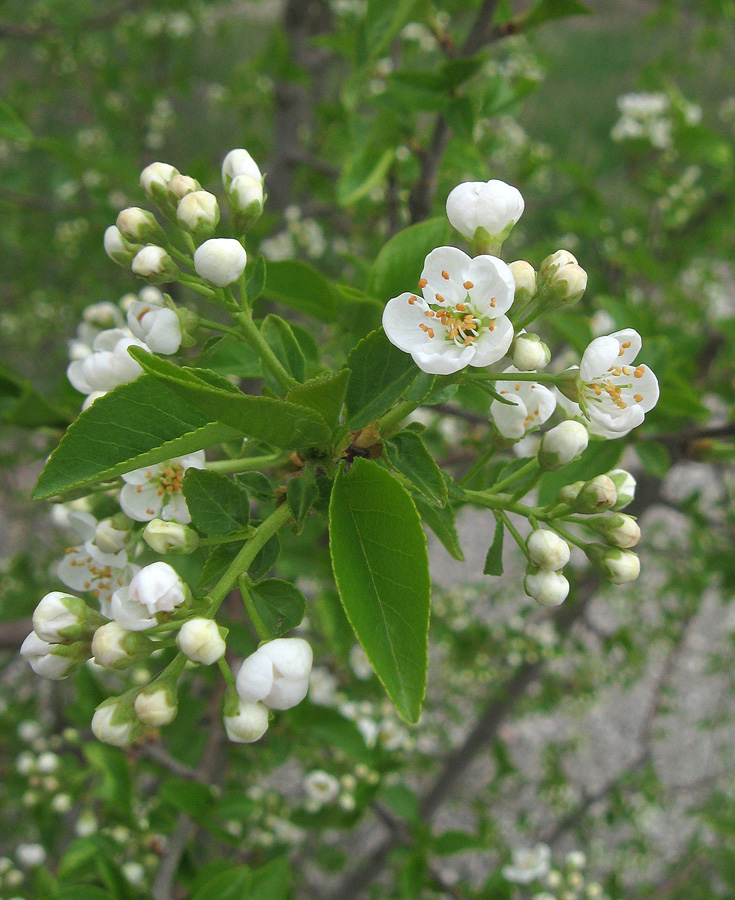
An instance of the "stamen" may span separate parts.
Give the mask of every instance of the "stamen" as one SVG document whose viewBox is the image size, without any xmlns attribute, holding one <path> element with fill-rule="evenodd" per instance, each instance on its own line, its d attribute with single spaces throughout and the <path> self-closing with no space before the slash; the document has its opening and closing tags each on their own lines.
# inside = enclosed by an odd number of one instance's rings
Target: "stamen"
<svg viewBox="0 0 735 900">
<path fill-rule="evenodd" d="M 426 333 L 429 329 L 427 325 L 423 323 L 420 323 L 419 325 L 420 329 Z"/>
<path fill-rule="evenodd" d="M 633 373 L 635 378 L 641 378 L 645 371 L 645 366 L 641 365 L 640 365 L 635 368 L 635 369 Z"/>
<path fill-rule="evenodd" d="M 631 342 L 630 341 L 626 341 L 621 344 L 622 349 L 626 349 L 630 348 L 631 344 Z"/>
<path fill-rule="evenodd" d="M 635 394 L 634 396 L 634 400 L 638 403 L 642 402 L 643 400 L 643 395 L 639 394 Z"/>
<path fill-rule="evenodd" d="M 436 293 L 435 296 L 437 301 L 441 303 L 442 303 L 446 302 L 444 297 L 438 293 Z"/>
<path fill-rule="evenodd" d="M 411 296 L 410 298 L 409 296 L 408 302 L 410 305 L 414 305 L 416 302 L 418 298 L 415 296 Z"/>
<path fill-rule="evenodd" d="M 490 300 L 490 304 L 491 308 L 495 308 L 496 306 L 496 298 L 494 297 L 493 296 Z"/>
<path fill-rule="evenodd" d="M 474 283 L 468 280 L 463 283 L 463 287 L 467 290 L 469 290 L 473 288 L 474 287 Z"/>
<path fill-rule="evenodd" d="M 441 274 L 443 279 L 448 280 L 449 280 L 450 277 L 448 272 L 446 270 L 442 270 Z"/>
<path fill-rule="evenodd" d="M 492 333 L 495 329 L 495 324 L 494 320 L 489 321 L 488 330 Z"/>
<path fill-rule="evenodd" d="M 427 332 L 429 338 L 434 338 L 435 335 L 433 329 L 431 328 L 429 328 Z"/>
<path fill-rule="evenodd" d="M 455 308 L 459 311 L 464 313 L 467 309 L 466 305 L 462 303 L 457 303 Z"/>
<path fill-rule="evenodd" d="M 424 315 L 430 318 L 435 316 L 437 314 L 432 310 L 427 310 L 429 311 L 425 311 Z"/>
</svg>

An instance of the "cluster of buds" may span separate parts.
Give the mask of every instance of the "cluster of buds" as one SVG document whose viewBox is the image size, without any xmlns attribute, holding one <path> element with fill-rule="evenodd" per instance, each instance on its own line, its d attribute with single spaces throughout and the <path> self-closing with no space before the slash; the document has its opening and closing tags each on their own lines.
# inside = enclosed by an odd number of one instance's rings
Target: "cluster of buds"
<svg viewBox="0 0 735 900">
<path fill-rule="evenodd" d="M 514 312 L 516 317 L 537 316 L 543 313 L 571 306 L 579 301 L 586 290 L 588 277 L 586 272 L 578 263 L 576 258 L 568 250 L 559 250 L 544 259 L 536 273 L 531 264 L 524 260 L 519 260 L 509 264 L 516 286 L 515 307 Z"/>
<path fill-rule="evenodd" d="M 52 680 L 61 680 L 80 668 L 91 656 L 90 642 L 96 627 L 104 621 L 103 617 L 87 605 L 81 598 L 55 590 L 42 598 L 33 614 L 33 629 L 21 646 L 21 653 L 37 674 Z"/>
<path fill-rule="evenodd" d="M 560 605 L 567 597 L 570 585 L 561 570 L 569 561 L 571 555 L 569 545 L 552 530 L 536 529 L 530 533 L 526 543 L 529 558 L 529 562 L 524 582 L 525 592 L 542 606 L 551 607 Z"/>
</svg>

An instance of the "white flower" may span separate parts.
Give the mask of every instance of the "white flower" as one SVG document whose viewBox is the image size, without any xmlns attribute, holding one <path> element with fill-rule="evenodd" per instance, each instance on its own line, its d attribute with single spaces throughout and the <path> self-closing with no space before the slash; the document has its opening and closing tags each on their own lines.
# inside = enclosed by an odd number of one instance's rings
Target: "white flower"
<svg viewBox="0 0 735 900">
<path fill-rule="evenodd" d="M 127 323 L 134 336 L 145 343 L 150 350 L 154 352 L 169 355 L 177 352 L 181 344 L 182 338 L 181 324 L 178 316 L 174 310 L 163 306 L 163 302 L 156 304 L 147 303 L 142 300 L 136 300 L 130 306 L 127 313 Z"/>
<path fill-rule="evenodd" d="M 42 865 L 46 858 L 46 852 L 40 844 L 32 843 L 22 843 L 17 846 L 16 851 L 16 856 L 19 863 L 25 867 L 36 867 Z"/>
<path fill-rule="evenodd" d="M 225 189 L 229 190 L 232 181 L 239 176 L 245 175 L 258 180 L 262 180 L 262 175 L 259 168 L 247 150 L 241 148 L 232 150 L 228 152 L 223 161 L 222 168 L 222 179 Z"/>
<path fill-rule="evenodd" d="M 553 531 L 544 529 L 535 529 L 528 537 L 526 543 L 532 562 L 544 569 L 557 571 L 563 568 L 569 561 L 571 552 L 568 544 Z"/>
<path fill-rule="evenodd" d="M 313 655 L 310 645 L 301 638 L 280 638 L 262 645 L 255 653 L 245 659 L 239 670 L 236 681 L 237 692 L 242 701 L 249 703 L 263 702 L 270 709 L 285 710 L 295 706 L 302 701 L 307 694 Z"/>
<path fill-rule="evenodd" d="M 115 328 L 100 332 L 95 338 L 92 345 L 93 352 L 81 359 L 73 360 L 67 368 L 67 376 L 73 387 L 82 393 L 89 394 L 99 391 L 106 392 L 118 386 L 135 380 L 142 372 L 140 365 L 128 354 L 129 346 L 136 346 L 148 351 L 146 346 L 124 329 Z"/>
<path fill-rule="evenodd" d="M 303 783 L 305 792 L 309 798 L 316 801 L 321 804 L 327 804 L 333 802 L 339 794 L 340 790 L 340 783 L 336 777 L 322 770 L 316 770 L 309 773 L 304 779 Z"/>
<path fill-rule="evenodd" d="M 52 752 L 44 752 L 38 757 L 37 764 L 38 771 L 43 774 L 50 774 L 58 768 L 59 764 L 59 759 L 58 755 Z"/>
<path fill-rule="evenodd" d="M 189 468 L 204 468 L 205 458 L 204 451 L 198 451 L 190 455 L 174 458 L 167 462 L 136 470 L 122 476 L 125 484 L 121 490 L 119 501 L 124 513 L 136 521 L 147 521 L 159 517 L 166 521 L 175 520 L 182 524 L 190 524 L 191 518 L 181 488 L 185 472 Z"/>
<path fill-rule="evenodd" d="M 197 272 L 204 280 L 218 287 L 226 287 L 239 279 L 245 268 L 247 260 L 247 253 L 239 241 L 229 238 L 213 238 L 200 245 L 194 253 L 194 265 Z"/>
<path fill-rule="evenodd" d="M 134 709 L 137 716 L 142 723 L 151 727 L 158 728 L 170 724 L 176 716 L 178 709 L 175 693 L 167 687 L 160 686 L 152 689 L 140 691 L 134 702 Z"/>
<path fill-rule="evenodd" d="M 374 675 L 374 671 L 371 663 L 361 645 L 356 644 L 350 649 L 349 660 L 350 667 L 355 675 L 359 680 L 364 681 L 371 679 Z"/>
<path fill-rule="evenodd" d="M 140 249 L 133 259 L 131 266 L 133 273 L 149 280 L 153 283 L 159 283 L 178 280 L 178 269 L 170 256 L 162 247 L 151 244 Z"/>
<path fill-rule="evenodd" d="M 511 380 L 497 382 L 495 387 L 499 394 L 511 403 L 503 403 L 495 399 L 491 404 L 491 415 L 500 434 L 507 438 L 516 440 L 522 438 L 528 429 L 542 424 L 551 416 L 556 406 L 556 400 L 554 394 L 542 385 L 526 381 L 512 381 L 512 375 L 518 372 L 513 366 L 504 371 L 511 376 Z"/>
<path fill-rule="evenodd" d="M 580 456 L 588 446 L 589 436 L 586 428 L 579 422 L 568 420 L 552 428 L 543 435 L 539 452 L 539 461 L 542 469 L 549 470 L 554 470 L 562 467 Z"/>
<path fill-rule="evenodd" d="M 116 225 L 123 239 L 129 242 L 143 244 L 161 240 L 164 236 L 163 230 L 152 213 L 138 207 L 129 207 L 121 211 L 117 216 Z"/>
<path fill-rule="evenodd" d="M 190 596 L 189 590 L 175 570 L 165 562 L 159 561 L 142 568 L 133 578 L 128 588 L 124 589 L 128 596 L 120 601 L 128 607 L 134 604 L 145 608 L 150 616 L 171 612 L 178 606 L 184 603 Z M 113 598 L 113 614 L 116 607 L 114 596 Z M 116 614 L 115 619 L 126 627 Z"/>
<path fill-rule="evenodd" d="M 640 573 L 640 560 L 636 554 L 628 550 L 606 547 L 599 545 L 592 545 L 587 547 L 587 552 L 591 559 L 597 563 L 605 576 L 615 584 L 622 584 L 636 580 Z"/>
<path fill-rule="evenodd" d="M 59 814 L 64 814 L 70 810 L 73 804 L 70 794 L 60 793 L 53 798 L 51 805 L 53 811 Z"/>
<path fill-rule="evenodd" d="M 479 228 L 489 237 L 497 237 L 507 235 L 520 218 L 524 210 L 523 197 L 517 189 L 501 181 L 493 179 L 487 182 L 468 182 L 459 185 L 452 190 L 447 200 L 446 209 L 449 220 L 453 227 L 469 241 L 474 240 Z"/>
<path fill-rule="evenodd" d="M 187 621 L 182 625 L 177 640 L 180 650 L 186 655 L 189 660 L 206 665 L 210 665 L 223 657 L 226 649 L 225 641 L 215 620 L 198 617 Z"/>
<path fill-rule="evenodd" d="M 250 703 L 240 700 L 237 709 L 237 714 L 233 716 L 225 716 L 223 721 L 228 738 L 233 742 L 244 743 L 251 743 L 260 739 L 266 731 L 268 727 L 269 716 L 267 707 L 260 702 Z"/>
<path fill-rule="evenodd" d="M 569 582 L 561 573 L 548 569 L 540 569 L 536 570 L 529 567 L 524 580 L 524 589 L 528 595 L 534 599 L 542 606 L 551 607 L 560 605 L 566 598 L 569 592 Z"/>
<path fill-rule="evenodd" d="M 646 413 L 656 405 L 659 395 L 659 387 L 656 377 L 650 368 L 642 364 L 632 365 L 642 345 L 641 338 L 635 330 L 628 328 L 593 340 L 583 354 L 579 370 L 579 401 L 582 411 L 594 424 L 599 433 L 607 437 L 621 437 L 642 423 Z"/>
<path fill-rule="evenodd" d="M 93 733 L 98 740 L 121 748 L 133 742 L 135 735 L 135 722 L 130 711 L 125 710 L 118 700 L 111 700 L 104 703 L 96 709 L 91 722 L 91 728 Z"/>
<path fill-rule="evenodd" d="M 454 247 L 439 247 L 427 255 L 419 285 L 424 297 L 406 292 L 391 299 L 384 310 L 383 323 L 386 335 L 393 345 L 410 354 L 420 369 L 431 374 L 451 374 L 467 366 L 484 367 L 498 361 L 507 351 L 513 339 L 513 326 L 505 314 L 513 303 L 515 284 L 507 265 L 495 257 L 483 255 L 472 258 Z"/>
<path fill-rule="evenodd" d="M 570 851 L 565 858 L 565 862 L 570 868 L 578 870 L 583 869 L 586 865 L 586 855 L 580 851 Z"/>
<path fill-rule="evenodd" d="M 33 627 L 36 634 L 43 640 L 49 643 L 57 643 L 82 637 L 87 630 L 91 612 L 83 600 L 63 592 L 55 591 L 44 596 L 37 606 L 33 614 Z"/>
<path fill-rule="evenodd" d="M 537 288 L 537 275 L 531 264 L 523 260 L 520 260 L 509 263 L 509 268 L 513 276 L 516 288 L 516 299 L 525 301 L 531 298 L 536 294 Z"/>
<path fill-rule="evenodd" d="M 197 180 L 189 176 L 177 174 L 170 179 L 167 186 L 169 197 L 175 198 L 175 202 L 179 201 L 185 196 L 190 193 L 201 190 L 201 186 Z"/>
<path fill-rule="evenodd" d="M 259 216 L 262 211 L 264 203 L 264 193 L 262 180 L 248 175 L 239 175 L 233 179 L 228 192 L 228 198 L 231 205 L 236 211 L 244 215 Z"/>
<path fill-rule="evenodd" d="M 193 234 L 205 236 L 213 233 L 220 219 L 220 212 L 216 197 L 207 191 L 199 190 L 185 194 L 178 204 L 176 214 L 178 223 Z"/>
<path fill-rule="evenodd" d="M 614 482 L 606 475 L 600 475 L 586 482 L 577 494 L 572 505 L 575 510 L 587 514 L 599 512 L 612 508 L 617 503 L 617 495 Z"/>
<path fill-rule="evenodd" d="M 539 843 L 531 849 L 521 849 L 512 851 L 512 863 L 503 867 L 502 874 L 506 880 L 519 884 L 528 884 L 536 880 L 544 878 L 550 869 L 551 850 L 547 845 Z"/>
<path fill-rule="evenodd" d="M 109 258 L 118 264 L 126 267 L 130 265 L 135 255 L 140 248 L 136 245 L 127 242 L 116 225 L 112 225 L 106 229 L 103 238 L 103 243 L 104 249 Z"/>
<path fill-rule="evenodd" d="M 106 518 L 97 523 L 95 530 L 94 542 L 101 551 L 107 553 L 115 553 L 123 549 L 128 536 L 128 530 L 116 528 L 112 518 Z"/>
<path fill-rule="evenodd" d="M 177 169 L 167 163 L 155 162 L 143 168 L 140 178 L 140 184 L 146 194 L 153 199 L 159 200 L 166 197 L 169 183 L 173 177 L 179 174 Z"/>
</svg>

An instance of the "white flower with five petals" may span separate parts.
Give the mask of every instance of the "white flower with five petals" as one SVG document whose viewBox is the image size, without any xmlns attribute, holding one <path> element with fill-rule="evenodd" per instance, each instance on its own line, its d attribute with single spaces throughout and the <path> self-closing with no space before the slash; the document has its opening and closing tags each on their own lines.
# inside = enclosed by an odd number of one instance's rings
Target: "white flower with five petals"
<svg viewBox="0 0 735 900">
<path fill-rule="evenodd" d="M 204 451 L 198 451 L 189 455 L 172 459 L 167 462 L 136 470 L 121 476 L 126 483 L 121 490 L 119 501 L 123 510 L 128 516 L 136 521 L 145 522 L 159 517 L 166 521 L 174 520 L 182 524 L 191 523 L 191 516 L 181 489 L 185 472 L 189 468 L 204 468 L 205 458 Z"/>
<path fill-rule="evenodd" d="M 518 370 L 512 366 L 504 371 L 511 376 L 508 381 L 497 382 L 495 388 L 509 403 L 493 400 L 491 407 L 491 415 L 500 434 L 509 439 L 520 440 L 531 427 L 542 425 L 551 415 L 556 407 L 556 399 L 553 393 L 541 384 L 525 381 L 513 381 L 512 374 L 518 374 Z"/>
<path fill-rule="evenodd" d="M 407 292 L 389 300 L 383 314 L 383 325 L 387 338 L 398 348 L 410 354 L 420 369 L 430 374 L 452 374 L 467 366 L 484 367 L 496 362 L 506 354 L 514 337 L 513 325 L 505 314 L 513 303 L 515 283 L 508 266 L 498 258 L 482 255 L 472 258 L 457 248 L 441 247 L 432 251 L 426 258 L 419 285 L 421 295 Z"/>
</svg>

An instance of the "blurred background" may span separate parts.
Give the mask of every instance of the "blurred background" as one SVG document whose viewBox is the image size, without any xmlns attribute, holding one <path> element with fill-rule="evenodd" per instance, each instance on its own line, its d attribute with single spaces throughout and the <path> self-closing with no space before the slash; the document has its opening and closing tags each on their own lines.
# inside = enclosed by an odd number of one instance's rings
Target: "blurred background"
<svg viewBox="0 0 735 900">
<path fill-rule="evenodd" d="M 733 376 L 735 372 L 735 157 L 734 4 L 729 0 L 599 0 L 535 3 L 536 21 L 521 18 L 528 4 L 360 0 L 229 0 L 202 2 L 6 0 L 0 4 L 0 491 L 0 803 L 0 897 L 55 897 L 67 877 L 104 891 L 77 897 L 198 897 L 203 877 L 225 861 L 290 860 L 294 897 L 379 897 L 730 898 L 735 896 L 733 510 Z M 527 210 L 504 250 L 509 261 L 520 252 L 535 265 L 559 247 L 574 253 L 591 277 L 583 304 L 555 319 L 543 334 L 560 368 L 595 336 L 629 325 L 640 331 L 663 399 L 640 431 L 611 452 L 639 481 L 633 513 L 641 517 L 643 576 L 626 588 L 603 587 L 577 559 L 580 602 L 552 622 L 529 607 L 520 587 L 522 563 L 509 549 L 502 580 L 482 575 L 490 527 L 482 516 L 465 516 L 458 531 L 465 564 L 431 537 L 435 589 L 429 697 L 421 725 L 410 731 L 384 708 L 381 691 L 336 613 L 327 559 L 286 546 L 279 565 L 315 599 L 309 618 L 333 643 L 320 659 L 311 701 L 325 711 L 320 731 L 292 721 L 261 747 L 231 749 L 215 776 L 195 768 L 205 738 L 192 703 L 188 736 L 179 715 L 177 735 L 127 754 L 86 741 L 89 710 L 104 692 L 92 670 L 79 673 L 76 690 L 34 679 L 16 651 L 70 537 L 62 513 L 27 499 L 43 462 L 81 405 L 65 374 L 84 308 L 139 289 L 132 276 L 105 256 L 101 237 L 122 207 L 141 204 L 139 170 L 154 160 L 168 161 L 212 190 L 222 158 L 232 147 L 247 147 L 265 173 L 268 203 L 247 250 L 272 260 L 301 259 L 360 291 L 376 252 L 396 230 L 442 212 L 448 191 L 460 181 L 499 178 L 520 188 Z M 480 397 L 464 418 L 423 412 L 438 457 L 469 465 L 486 412 Z M 525 847 L 546 880 L 541 890 L 508 871 Z M 183 860 L 187 894 L 160 875 Z M 326 771 L 338 785 L 321 796 L 308 774 Z M 439 139 L 444 147 L 427 187 L 426 160 Z M 488 6 L 496 18 L 480 36 L 473 24 Z M 356 723 L 362 744 L 345 737 L 342 720 Z M 319 340 L 327 326 L 296 314 Z"/>
</svg>

